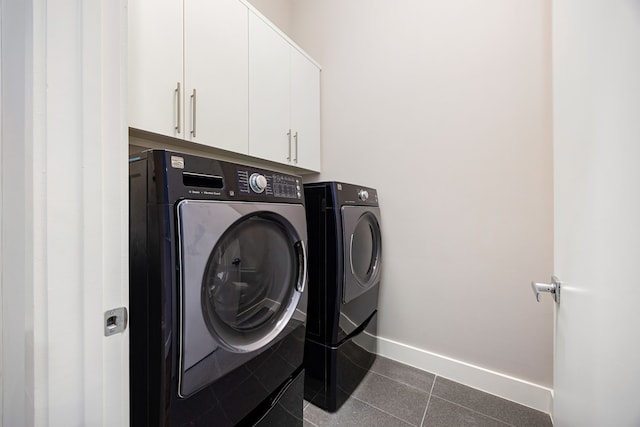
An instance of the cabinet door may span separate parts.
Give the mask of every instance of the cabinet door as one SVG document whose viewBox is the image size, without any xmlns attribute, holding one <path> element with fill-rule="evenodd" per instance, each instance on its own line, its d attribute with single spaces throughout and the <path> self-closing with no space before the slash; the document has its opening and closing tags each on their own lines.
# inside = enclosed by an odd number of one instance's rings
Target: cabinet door
<svg viewBox="0 0 640 427">
<path fill-rule="evenodd" d="M 182 0 L 129 0 L 128 7 L 128 63 L 129 71 L 128 94 L 129 126 L 140 129 L 174 137 L 183 137 L 183 126 L 177 127 L 183 124 L 183 118 L 179 116 L 181 108 L 178 87 L 183 80 L 182 69 L 182 45 L 183 29 Z"/>
<path fill-rule="evenodd" d="M 260 18 L 250 12 L 249 17 L 249 155 L 281 163 L 289 163 L 292 148 L 291 138 L 287 135 L 290 131 L 289 121 L 290 107 L 290 44 Z"/>
<path fill-rule="evenodd" d="M 293 165 L 315 171 L 320 171 L 320 159 L 321 155 L 320 142 L 320 70 L 316 65 L 296 49 L 291 47 L 291 124 L 294 135 L 293 150 Z"/>
<path fill-rule="evenodd" d="M 248 8 L 238 0 L 189 0 L 184 2 L 185 25 L 184 34 L 185 111 L 186 127 L 185 138 L 195 142 L 244 154 L 248 153 Z"/>
</svg>

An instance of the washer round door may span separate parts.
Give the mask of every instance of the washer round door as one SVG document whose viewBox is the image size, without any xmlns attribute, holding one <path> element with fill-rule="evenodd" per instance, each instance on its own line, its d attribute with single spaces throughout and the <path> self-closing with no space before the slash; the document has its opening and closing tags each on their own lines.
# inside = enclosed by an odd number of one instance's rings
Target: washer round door
<svg viewBox="0 0 640 427">
<path fill-rule="evenodd" d="M 380 209 L 376 207 L 362 206 L 342 206 L 344 257 L 344 267 L 345 273 L 343 291 L 343 302 L 347 303 L 367 291 L 380 281 L 381 252 Z"/>
<path fill-rule="evenodd" d="M 178 203 L 177 209 L 181 284 L 180 289 L 180 395 L 186 397 L 260 353 L 284 331 L 294 314 L 306 282 L 306 257 L 305 253 L 306 227 L 304 207 L 300 205 L 185 200 Z"/>
</svg>

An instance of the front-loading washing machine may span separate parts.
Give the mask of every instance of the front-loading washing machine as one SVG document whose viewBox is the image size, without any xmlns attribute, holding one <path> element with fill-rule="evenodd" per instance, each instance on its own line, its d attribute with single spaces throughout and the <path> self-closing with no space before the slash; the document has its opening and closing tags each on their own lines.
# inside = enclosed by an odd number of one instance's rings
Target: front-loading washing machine
<svg viewBox="0 0 640 427">
<path fill-rule="evenodd" d="M 352 393 L 365 375 L 376 358 L 377 309 L 382 257 L 382 243 L 380 225 L 380 212 L 377 191 L 372 188 L 334 181 L 304 184 L 304 190 L 308 224 L 309 264 L 308 311 L 305 350 L 305 399 L 330 412 L 336 411 Z"/>
<path fill-rule="evenodd" d="M 304 199 L 300 177 L 171 151 L 151 150 L 130 157 L 130 360 L 131 426 L 220 426 L 268 424 L 273 425 L 302 425 L 304 332 L 306 319 L 307 237 Z"/>
</svg>

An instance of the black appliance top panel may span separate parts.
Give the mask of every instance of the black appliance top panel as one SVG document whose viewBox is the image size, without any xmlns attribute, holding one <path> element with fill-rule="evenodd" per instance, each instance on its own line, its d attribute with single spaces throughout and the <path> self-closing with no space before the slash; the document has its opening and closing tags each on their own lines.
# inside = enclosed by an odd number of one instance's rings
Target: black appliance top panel
<svg viewBox="0 0 640 427">
<path fill-rule="evenodd" d="M 304 196 L 302 186 L 302 180 L 300 176 L 237 164 L 214 159 L 165 150 L 148 150 L 131 156 L 129 162 L 146 161 L 153 170 L 150 187 L 155 187 L 155 192 L 150 192 L 151 197 L 158 203 L 171 203 L 181 199 L 197 199 L 260 202 L 289 203 L 304 204 Z"/>
<path fill-rule="evenodd" d="M 379 207 L 377 191 L 370 187 L 361 186 L 342 182 L 329 181 L 327 182 L 321 182 L 304 184 L 305 190 L 310 191 L 321 188 L 328 188 L 332 195 L 331 200 L 332 206 L 327 207 L 339 208 L 346 205 L 371 206 Z"/>
</svg>

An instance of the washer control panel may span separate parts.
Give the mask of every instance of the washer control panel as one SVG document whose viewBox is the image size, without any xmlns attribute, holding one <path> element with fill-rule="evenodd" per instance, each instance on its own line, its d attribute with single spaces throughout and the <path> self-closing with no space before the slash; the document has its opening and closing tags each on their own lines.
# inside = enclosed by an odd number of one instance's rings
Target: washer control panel
<svg viewBox="0 0 640 427">
<path fill-rule="evenodd" d="M 267 187 L 267 180 L 265 176 L 257 173 L 252 173 L 249 178 L 249 185 L 251 189 L 256 193 L 262 193 Z"/>
<path fill-rule="evenodd" d="M 240 168 L 237 169 L 238 186 L 238 192 L 248 195 L 259 195 L 267 197 L 282 198 L 298 200 L 302 198 L 302 185 L 301 178 L 297 176 L 278 173 Z"/>
<path fill-rule="evenodd" d="M 282 197 L 296 199 L 300 199 L 302 196 L 302 184 L 300 178 L 295 176 L 278 174 L 273 173 L 273 181 L 274 195 L 277 197 Z"/>
<path fill-rule="evenodd" d="M 367 190 L 359 190 L 358 193 L 358 199 L 362 201 L 366 201 L 368 199 L 369 195 Z"/>
</svg>

